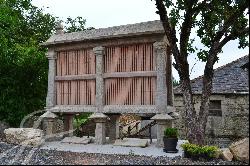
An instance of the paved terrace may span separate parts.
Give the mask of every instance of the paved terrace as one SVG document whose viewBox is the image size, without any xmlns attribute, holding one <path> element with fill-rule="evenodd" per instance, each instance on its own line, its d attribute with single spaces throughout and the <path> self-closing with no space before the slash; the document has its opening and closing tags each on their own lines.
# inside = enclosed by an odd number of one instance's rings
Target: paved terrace
<svg viewBox="0 0 250 166">
<path fill-rule="evenodd" d="M 178 153 L 167 153 L 163 152 L 163 148 L 160 148 L 156 147 L 156 139 L 153 139 L 151 144 L 144 148 L 138 147 L 132 147 L 114 146 L 113 144 L 97 145 L 93 143 L 88 144 L 84 145 L 82 144 L 78 144 L 62 143 L 59 141 L 50 142 L 46 142 L 41 148 L 42 149 L 54 150 L 63 151 L 77 152 L 84 153 L 84 152 L 89 153 L 111 154 L 132 155 L 149 156 L 156 157 L 160 156 L 165 157 L 169 157 L 171 158 L 179 156 L 183 157 L 183 151 L 180 145 L 182 144 L 187 140 L 179 140 L 177 145 Z"/>
</svg>

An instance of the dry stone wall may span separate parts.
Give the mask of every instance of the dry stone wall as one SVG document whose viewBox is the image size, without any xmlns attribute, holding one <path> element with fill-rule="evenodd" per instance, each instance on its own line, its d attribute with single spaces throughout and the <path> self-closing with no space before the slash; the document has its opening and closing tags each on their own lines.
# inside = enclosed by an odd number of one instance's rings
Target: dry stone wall
<svg viewBox="0 0 250 166">
<path fill-rule="evenodd" d="M 244 95 L 236 94 L 228 94 L 226 95 L 212 95 L 209 100 L 221 100 L 222 116 L 209 116 L 208 119 L 206 131 L 208 143 L 217 145 L 221 147 L 224 147 L 231 143 L 234 140 L 240 138 L 249 137 L 249 94 Z M 186 127 L 184 122 L 185 112 L 184 107 L 183 100 L 181 95 L 175 95 L 174 104 L 176 111 L 180 114 L 180 118 L 174 121 L 174 126 L 179 129 L 180 138 L 185 139 L 186 137 Z M 200 103 L 200 99 L 201 95 L 194 95 L 195 109 L 199 110 Z"/>
</svg>

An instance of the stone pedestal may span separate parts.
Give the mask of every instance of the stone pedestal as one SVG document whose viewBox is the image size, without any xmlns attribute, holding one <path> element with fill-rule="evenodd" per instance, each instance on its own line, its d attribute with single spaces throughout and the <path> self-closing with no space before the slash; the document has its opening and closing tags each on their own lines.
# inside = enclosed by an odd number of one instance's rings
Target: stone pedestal
<svg viewBox="0 0 250 166">
<path fill-rule="evenodd" d="M 173 118 L 167 114 L 156 114 L 155 116 L 150 119 L 157 121 L 155 122 L 157 122 L 156 126 L 157 130 L 157 142 L 156 146 L 159 147 L 163 147 L 164 145 L 163 140 L 164 134 L 164 130 L 167 128 L 172 127 L 172 120 L 175 118 Z"/>
<path fill-rule="evenodd" d="M 64 131 L 68 133 L 64 134 L 64 136 L 72 137 L 73 135 L 73 129 L 74 131 L 73 126 L 73 122 L 74 114 L 66 114 L 62 115 L 64 116 Z"/>
<path fill-rule="evenodd" d="M 119 120 L 120 114 L 111 114 L 113 115 L 108 115 L 108 116 L 110 119 L 109 134 L 109 141 L 112 143 L 114 143 L 117 138 L 119 138 Z"/>
<path fill-rule="evenodd" d="M 105 144 L 106 142 L 106 125 L 105 127 L 108 117 L 102 113 L 95 113 L 93 114 L 88 118 L 95 120 L 93 121 L 96 123 L 95 136 L 95 144 Z"/>
<path fill-rule="evenodd" d="M 41 114 L 41 118 L 43 118 L 43 131 L 44 131 L 46 136 L 49 136 L 53 134 L 53 125 L 57 117 L 57 115 L 49 111 L 45 112 L 42 116 Z"/>
</svg>

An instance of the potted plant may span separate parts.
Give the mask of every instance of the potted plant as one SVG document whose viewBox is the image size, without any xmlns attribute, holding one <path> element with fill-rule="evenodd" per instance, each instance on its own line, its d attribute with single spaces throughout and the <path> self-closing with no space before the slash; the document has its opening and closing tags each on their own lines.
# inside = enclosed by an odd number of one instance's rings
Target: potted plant
<svg viewBox="0 0 250 166">
<path fill-rule="evenodd" d="M 164 135 L 163 139 L 164 145 L 164 152 L 171 153 L 176 153 L 179 151 L 176 148 L 178 140 L 178 133 L 177 128 L 166 128 L 164 131 Z"/>
</svg>

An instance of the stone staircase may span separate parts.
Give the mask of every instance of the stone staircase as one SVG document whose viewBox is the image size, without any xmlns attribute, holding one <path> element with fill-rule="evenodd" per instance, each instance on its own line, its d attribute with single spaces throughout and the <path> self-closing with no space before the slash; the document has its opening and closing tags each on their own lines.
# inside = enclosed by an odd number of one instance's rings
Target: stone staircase
<svg viewBox="0 0 250 166">
<path fill-rule="evenodd" d="M 135 138 L 140 138 L 142 137 L 141 133 L 147 130 L 149 130 L 150 133 L 151 131 L 151 127 L 155 125 L 156 123 L 156 121 L 152 121 L 152 122 L 148 124 L 139 130 L 133 133 L 130 131 L 134 129 L 134 128 L 138 128 L 138 124 L 139 126 L 140 122 L 135 123 L 134 126 L 128 126 L 128 132 L 126 133 L 121 134 L 120 139 L 122 139 L 126 137 Z M 150 134 L 150 139 L 151 141 L 149 142 L 152 142 L 151 133 Z"/>
</svg>

